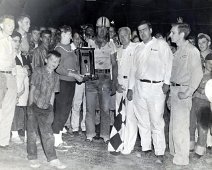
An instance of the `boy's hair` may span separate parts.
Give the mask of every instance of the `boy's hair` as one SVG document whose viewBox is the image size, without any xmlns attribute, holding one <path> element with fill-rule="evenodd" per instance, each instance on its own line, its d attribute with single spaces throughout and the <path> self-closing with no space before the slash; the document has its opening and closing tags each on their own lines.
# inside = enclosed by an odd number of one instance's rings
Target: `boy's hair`
<svg viewBox="0 0 212 170">
<path fill-rule="evenodd" d="M 59 51 L 53 50 L 51 51 L 49 51 L 47 57 L 46 56 L 47 59 L 51 57 L 53 55 L 57 58 L 61 58 L 61 53 L 57 52 Z"/>
<path fill-rule="evenodd" d="M 21 38 L 20 39 L 21 41 L 22 37 L 21 34 L 19 32 L 15 31 L 14 30 L 11 36 L 12 38 L 17 37 Z"/>
<path fill-rule="evenodd" d="M 175 23 L 171 25 L 173 26 L 171 27 L 173 27 L 177 26 L 179 33 L 179 34 L 183 32 L 184 34 L 184 38 L 186 39 L 190 33 L 191 31 L 190 25 L 186 23 Z"/>
<path fill-rule="evenodd" d="M 16 22 L 19 23 L 17 22 L 21 21 L 25 18 L 31 19 L 30 18 L 30 16 L 26 14 L 21 14 L 21 15 L 17 17 Z"/>
<path fill-rule="evenodd" d="M 145 20 L 144 20 L 140 22 L 138 26 L 138 27 L 142 25 L 147 24 L 150 30 L 151 28 L 152 30 L 152 26 L 150 22 Z"/>
<path fill-rule="evenodd" d="M 51 37 L 51 31 L 49 30 L 45 30 L 41 31 L 41 39 L 44 34 L 49 34 Z"/>
<path fill-rule="evenodd" d="M 40 28 L 36 26 L 33 26 L 30 28 L 31 32 L 36 30 L 37 31 L 41 32 L 40 31 Z"/>
<path fill-rule="evenodd" d="M 4 15 L 0 17 L 0 23 L 4 22 L 5 19 L 8 19 L 15 20 L 14 17 L 15 16 L 9 15 Z"/>
<path fill-rule="evenodd" d="M 70 32 L 72 33 L 72 28 L 69 26 L 65 25 L 61 27 L 60 26 L 61 33 L 65 33 Z"/>
</svg>

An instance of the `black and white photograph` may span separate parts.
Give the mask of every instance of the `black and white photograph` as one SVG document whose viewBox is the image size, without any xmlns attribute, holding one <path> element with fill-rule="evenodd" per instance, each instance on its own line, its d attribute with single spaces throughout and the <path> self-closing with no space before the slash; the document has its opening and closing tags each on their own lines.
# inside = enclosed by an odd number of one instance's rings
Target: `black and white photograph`
<svg viewBox="0 0 212 170">
<path fill-rule="evenodd" d="M 207 170 L 212 169 L 212 39 L 212 0 L 0 0 L 0 170 L 53 170 L 57 169 L 74 170 Z"/>
</svg>

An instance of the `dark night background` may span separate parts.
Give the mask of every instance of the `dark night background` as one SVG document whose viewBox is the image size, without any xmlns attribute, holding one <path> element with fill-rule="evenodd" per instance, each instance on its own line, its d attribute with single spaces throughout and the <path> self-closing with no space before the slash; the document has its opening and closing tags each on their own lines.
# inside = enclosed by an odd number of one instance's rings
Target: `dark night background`
<svg viewBox="0 0 212 170">
<path fill-rule="evenodd" d="M 81 25 L 90 23 L 95 25 L 97 18 L 101 16 L 105 16 L 112 20 L 114 20 L 117 28 L 121 26 L 128 26 L 133 29 L 135 29 L 141 20 L 145 19 L 150 21 L 153 25 L 153 32 L 160 32 L 164 33 L 170 31 L 170 24 L 176 21 L 176 18 L 180 16 L 183 17 L 184 21 L 189 23 L 192 27 L 193 34 L 200 32 L 204 32 L 212 35 L 212 0 L 0 0 L 0 15 L 7 14 L 11 14 L 16 16 L 22 13 L 28 13 L 31 17 L 31 25 L 42 26 L 53 26 L 57 27 L 63 25 L 63 24 L 70 25 L 75 28 L 79 27 Z"/>
</svg>

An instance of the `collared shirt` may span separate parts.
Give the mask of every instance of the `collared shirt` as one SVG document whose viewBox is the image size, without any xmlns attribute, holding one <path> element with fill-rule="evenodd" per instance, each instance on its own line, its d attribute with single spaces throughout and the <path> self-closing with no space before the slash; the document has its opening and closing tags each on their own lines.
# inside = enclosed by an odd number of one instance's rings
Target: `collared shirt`
<svg viewBox="0 0 212 170">
<path fill-rule="evenodd" d="M 186 41 L 184 45 L 180 46 L 175 53 L 174 56 L 172 71 L 171 78 L 171 82 L 175 82 L 175 83 L 183 85 L 187 85 L 187 87 L 186 91 L 189 96 L 192 96 L 194 92 L 197 88 L 198 87 L 203 76 L 202 66 L 201 62 L 200 53 L 198 49 L 187 41 Z"/>
<path fill-rule="evenodd" d="M 125 50 L 122 45 L 117 51 L 117 55 L 118 71 L 118 78 L 119 84 L 123 85 L 125 84 L 122 84 L 124 78 L 125 76 L 128 80 L 130 75 L 130 70 L 133 65 L 133 57 L 135 50 L 135 49 L 138 45 L 139 44 L 130 42 L 128 46 L 127 46 Z M 128 88 L 126 87 L 125 87 L 126 89 Z"/>
<path fill-rule="evenodd" d="M 12 71 L 15 67 L 16 66 L 15 61 L 15 54 L 12 47 L 12 39 L 9 35 L 9 37 L 4 37 L 0 31 L 0 71 Z"/>
<path fill-rule="evenodd" d="M 33 95 L 33 101 L 38 107 L 42 109 L 46 109 L 49 107 L 51 98 L 53 93 L 58 92 L 59 92 L 59 75 L 54 72 L 50 73 L 47 71 L 45 66 L 41 67 L 37 67 L 34 71 L 32 75 L 31 81 L 31 85 L 35 86 L 35 91 Z"/>
<path fill-rule="evenodd" d="M 88 45 L 91 48 L 95 48 L 94 53 L 94 59 L 95 65 L 95 69 L 110 69 L 112 68 L 111 59 L 112 58 L 110 58 L 112 54 L 116 53 L 116 51 L 114 43 L 110 42 L 107 42 L 104 47 L 99 48 L 97 44 L 96 45 L 95 41 L 90 40 Z"/>
<path fill-rule="evenodd" d="M 21 43 L 20 48 L 20 50 L 26 54 L 28 54 L 30 46 L 29 45 L 29 40 L 28 35 L 26 32 L 25 35 L 22 35 Z"/>
<path fill-rule="evenodd" d="M 136 49 L 134 54 L 133 65 L 132 69 L 131 69 L 129 85 L 129 89 L 133 89 L 133 88 L 135 84 L 135 79 L 139 80 L 140 79 L 145 79 L 153 81 L 164 81 L 165 84 L 170 84 L 171 70 L 172 66 L 173 56 L 172 52 L 169 46 L 164 40 L 158 39 L 157 39 L 153 37 L 152 40 L 145 44 L 145 43 L 141 42 L 139 46 Z"/>
<path fill-rule="evenodd" d="M 34 50 L 32 58 L 32 67 L 33 71 L 36 67 L 41 67 L 45 65 L 45 59 L 47 55 L 48 51 L 48 50 L 45 46 L 41 44 L 41 45 L 34 49 Z"/>
</svg>

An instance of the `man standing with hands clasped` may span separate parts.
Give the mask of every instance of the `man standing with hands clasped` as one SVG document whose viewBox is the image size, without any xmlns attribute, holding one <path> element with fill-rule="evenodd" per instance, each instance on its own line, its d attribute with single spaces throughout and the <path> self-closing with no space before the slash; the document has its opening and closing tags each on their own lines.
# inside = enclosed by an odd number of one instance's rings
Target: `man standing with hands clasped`
<svg viewBox="0 0 212 170">
<path fill-rule="evenodd" d="M 147 155 L 151 152 L 152 146 L 152 138 L 155 151 L 155 155 L 157 156 L 157 163 L 163 163 L 163 156 L 166 148 L 164 130 L 164 121 L 163 116 L 164 110 L 165 98 L 166 94 L 169 89 L 173 56 L 171 50 L 168 45 L 164 40 L 152 37 L 152 27 L 150 23 L 146 21 L 142 21 L 138 26 L 139 36 L 143 41 L 136 49 L 134 57 L 134 66 L 131 70 L 128 91 L 127 98 L 134 101 L 135 109 L 135 114 L 138 120 L 138 126 L 141 137 L 141 142 L 142 150 Z"/>
</svg>

